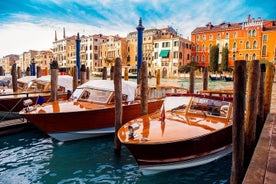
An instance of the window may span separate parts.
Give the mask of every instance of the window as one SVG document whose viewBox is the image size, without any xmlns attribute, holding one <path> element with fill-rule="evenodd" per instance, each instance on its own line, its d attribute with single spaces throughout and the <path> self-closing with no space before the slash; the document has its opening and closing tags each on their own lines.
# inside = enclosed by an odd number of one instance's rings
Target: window
<svg viewBox="0 0 276 184">
<path fill-rule="evenodd" d="M 256 39 L 253 43 L 253 48 L 256 49 L 257 47 L 257 43 Z"/>
<path fill-rule="evenodd" d="M 178 46 L 178 41 L 174 41 L 174 46 Z"/>
<path fill-rule="evenodd" d="M 238 34 L 237 32 L 234 32 L 233 37 L 236 38 L 237 38 Z"/>
<path fill-rule="evenodd" d="M 268 40 L 268 35 L 263 35 L 263 42 L 267 42 Z"/>
<path fill-rule="evenodd" d="M 249 49 L 250 47 L 250 42 L 248 40 L 246 43 L 246 49 Z"/>
<path fill-rule="evenodd" d="M 199 35 L 196 36 L 196 41 L 199 41 L 200 39 Z"/>
<path fill-rule="evenodd" d="M 251 30 L 249 30 L 248 33 L 248 37 L 251 37 L 252 35 Z"/>
<path fill-rule="evenodd" d="M 213 40 L 213 35 L 211 33 L 209 36 L 209 40 Z"/>
<path fill-rule="evenodd" d="M 245 56 L 245 60 L 248 61 L 249 59 L 249 55 L 247 53 Z"/>
<path fill-rule="evenodd" d="M 203 40 L 206 40 L 206 36 L 205 33 L 202 37 Z"/>
<path fill-rule="evenodd" d="M 219 34 L 217 34 L 217 39 L 221 39 L 221 35 Z"/>
<path fill-rule="evenodd" d="M 266 56 L 267 48 L 265 44 L 262 48 L 262 55 L 263 57 Z"/>
<path fill-rule="evenodd" d="M 206 56 L 202 55 L 202 62 L 205 62 L 205 57 Z"/>
<path fill-rule="evenodd" d="M 190 60 L 190 54 L 187 54 L 187 60 Z"/>
<path fill-rule="evenodd" d="M 179 55 L 179 59 L 182 59 L 182 52 L 180 52 Z"/>
<path fill-rule="evenodd" d="M 252 60 L 256 60 L 256 55 L 255 52 L 252 56 Z"/>
<path fill-rule="evenodd" d="M 252 36 L 256 36 L 256 30 L 254 30 L 256 29 L 252 30 Z"/>
<path fill-rule="evenodd" d="M 196 51 L 199 51 L 199 45 L 196 45 Z"/>
<path fill-rule="evenodd" d="M 229 33 L 227 32 L 225 36 L 226 39 L 229 39 Z"/>
<path fill-rule="evenodd" d="M 170 47 L 170 42 L 163 42 L 162 45 L 163 49 L 165 47 Z"/>
<path fill-rule="evenodd" d="M 173 53 L 173 58 L 178 58 L 178 52 L 176 51 L 174 52 Z"/>
<path fill-rule="evenodd" d="M 236 55 L 234 53 L 232 57 L 233 61 L 237 60 L 236 59 Z"/>
<path fill-rule="evenodd" d="M 205 51 L 205 45 L 203 43 L 202 50 L 203 51 Z"/>
</svg>

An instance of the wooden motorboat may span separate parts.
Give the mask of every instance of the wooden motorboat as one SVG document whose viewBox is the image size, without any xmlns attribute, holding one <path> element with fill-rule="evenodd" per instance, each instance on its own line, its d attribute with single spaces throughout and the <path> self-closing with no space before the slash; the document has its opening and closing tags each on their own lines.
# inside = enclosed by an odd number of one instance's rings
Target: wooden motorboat
<svg viewBox="0 0 276 184">
<path fill-rule="evenodd" d="M 26 77 L 19 78 L 17 81 L 18 90 L 14 93 L 12 88 L 5 88 L 0 95 L 0 111 L 13 112 L 17 112 L 17 113 L 24 108 L 23 100 L 30 99 L 35 103 L 38 102 L 39 97 L 43 97 L 44 102 L 48 101 L 51 95 L 50 92 L 51 80 L 51 76 L 44 76 L 37 78 L 34 76 L 24 76 Z M 67 99 L 67 93 L 68 91 L 72 91 L 73 77 L 71 76 L 65 75 L 62 75 L 58 76 L 58 99 Z"/>
<path fill-rule="evenodd" d="M 199 93 L 203 95 L 216 96 L 220 96 L 233 97 L 233 93 L 234 93 L 233 89 L 213 89 L 209 90 L 201 90 Z"/>
<path fill-rule="evenodd" d="M 114 127 L 115 117 L 115 105 L 114 98 L 115 100 L 114 81 L 112 80 L 91 80 L 79 86 L 73 93 L 69 100 L 57 101 L 45 103 L 41 105 L 37 105 L 26 107 L 19 113 L 40 129 L 52 137 L 60 141 L 67 141 L 80 139 L 104 135 L 114 133 L 115 129 Z M 141 105 L 140 100 L 136 100 L 136 95 L 137 83 L 123 80 L 122 83 L 122 123 L 124 123 L 138 117 L 141 113 Z M 162 105 L 163 99 L 159 98 L 157 99 L 148 99 L 148 111 L 152 113 L 159 109 Z"/>
<path fill-rule="evenodd" d="M 232 150 L 231 144 L 232 142 L 232 122 L 231 118 L 232 112 L 232 107 L 231 98 L 224 97 L 224 101 L 219 97 L 204 97 L 197 94 L 193 96 L 186 95 L 180 96 L 169 96 L 165 98 L 163 106 L 159 112 L 149 114 L 132 120 L 124 124 L 118 131 L 118 136 L 121 142 L 125 145 L 135 158 L 141 170 L 144 175 L 156 173 L 169 170 L 187 168 L 197 166 L 208 163 L 229 154 Z"/>
</svg>

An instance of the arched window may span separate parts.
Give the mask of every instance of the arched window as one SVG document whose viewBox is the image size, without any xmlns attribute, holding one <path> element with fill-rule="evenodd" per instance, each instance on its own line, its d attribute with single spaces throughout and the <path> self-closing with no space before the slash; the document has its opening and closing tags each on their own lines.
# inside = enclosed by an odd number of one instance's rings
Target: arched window
<svg viewBox="0 0 276 184">
<path fill-rule="evenodd" d="M 232 57 L 233 61 L 237 60 L 236 59 L 236 55 L 234 53 Z"/>
<path fill-rule="evenodd" d="M 252 30 L 252 36 L 256 36 L 256 30 L 254 30 L 256 29 Z"/>
<path fill-rule="evenodd" d="M 202 51 L 205 51 L 205 45 L 203 43 L 202 47 Z"/>
<path fill-rule="evenodd" d="M 236 38 L 237 38 L 238 34 L 239 33 L 235 32 L 234 33 L 233 37 Z"/>
<path fill-rule="evenodd" d="M 257 41 L 255 39 L 253 43 L 253 47 L 255 50 L 258 46 L 257 45 Z"/>
<path fill-rule="evenodd" d="M 229 33 L 227 32 L 225 36 L 226 39 L 229 39 Z"/>
<path fill-rule="evenodd" d="M 249 55 L 247 53 L 245 56 L 245 60 L 248 61 L 249 59 Z"/>
<path fill-rule="evenodd" d="M 205 62 L 205 57 L 206 56 L 202 55 L 202 62 Z"/>
<path fill-rule="evenodd" d="M 256 55 L 255 52 L 252 56 L 252 60 L 256 60 Z"/>
<path fill-rule="evenodd" d="M 251 37 L 252 35 L 251 30 L 249 30 L 248 33 L 248 37 Z"/>
<path fill-rule="evenodd" d="M 246 49 L 249 49 L 250 47 L 250 42 L 248 40 L 246 43 Z"/>
</svg>

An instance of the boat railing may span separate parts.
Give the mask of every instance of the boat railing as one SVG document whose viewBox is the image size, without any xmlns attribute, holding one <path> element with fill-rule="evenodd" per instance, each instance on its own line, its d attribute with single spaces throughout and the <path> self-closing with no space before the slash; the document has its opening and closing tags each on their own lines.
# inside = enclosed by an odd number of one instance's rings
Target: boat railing
<svg viewBox="0 0 276 184">
<path fill-rule="evenodd" d="M 36 94 L 50 93 L 52 91 L 36 91 L 34 92 L 22 92 L 10 93 L 0 94 L 0 97 L 4 97 L 15 96 L 22 96 L 26 95 L 26 97 L 29 97 L 29 95 Z"/>
</svg>

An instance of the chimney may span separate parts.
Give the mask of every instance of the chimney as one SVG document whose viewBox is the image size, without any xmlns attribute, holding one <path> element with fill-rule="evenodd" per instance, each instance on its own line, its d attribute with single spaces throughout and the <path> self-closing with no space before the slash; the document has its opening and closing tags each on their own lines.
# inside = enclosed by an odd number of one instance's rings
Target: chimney
<svg viewBox="0 0 276 184">
<path fill-rule="evenodd" d="M 57 41 L 57 34 L 55 30 L 55 41 Z"/>
<path fill-rule="evenodd" d="M 249 24 L 250 20 L 250 14 L 248 14 L 247 17 L 247 21 Z"/>
<path fill-rule="evenodd" d="M 65 28 L 63 28 L 63 37 L 65 40 Z"/>
</svg>

